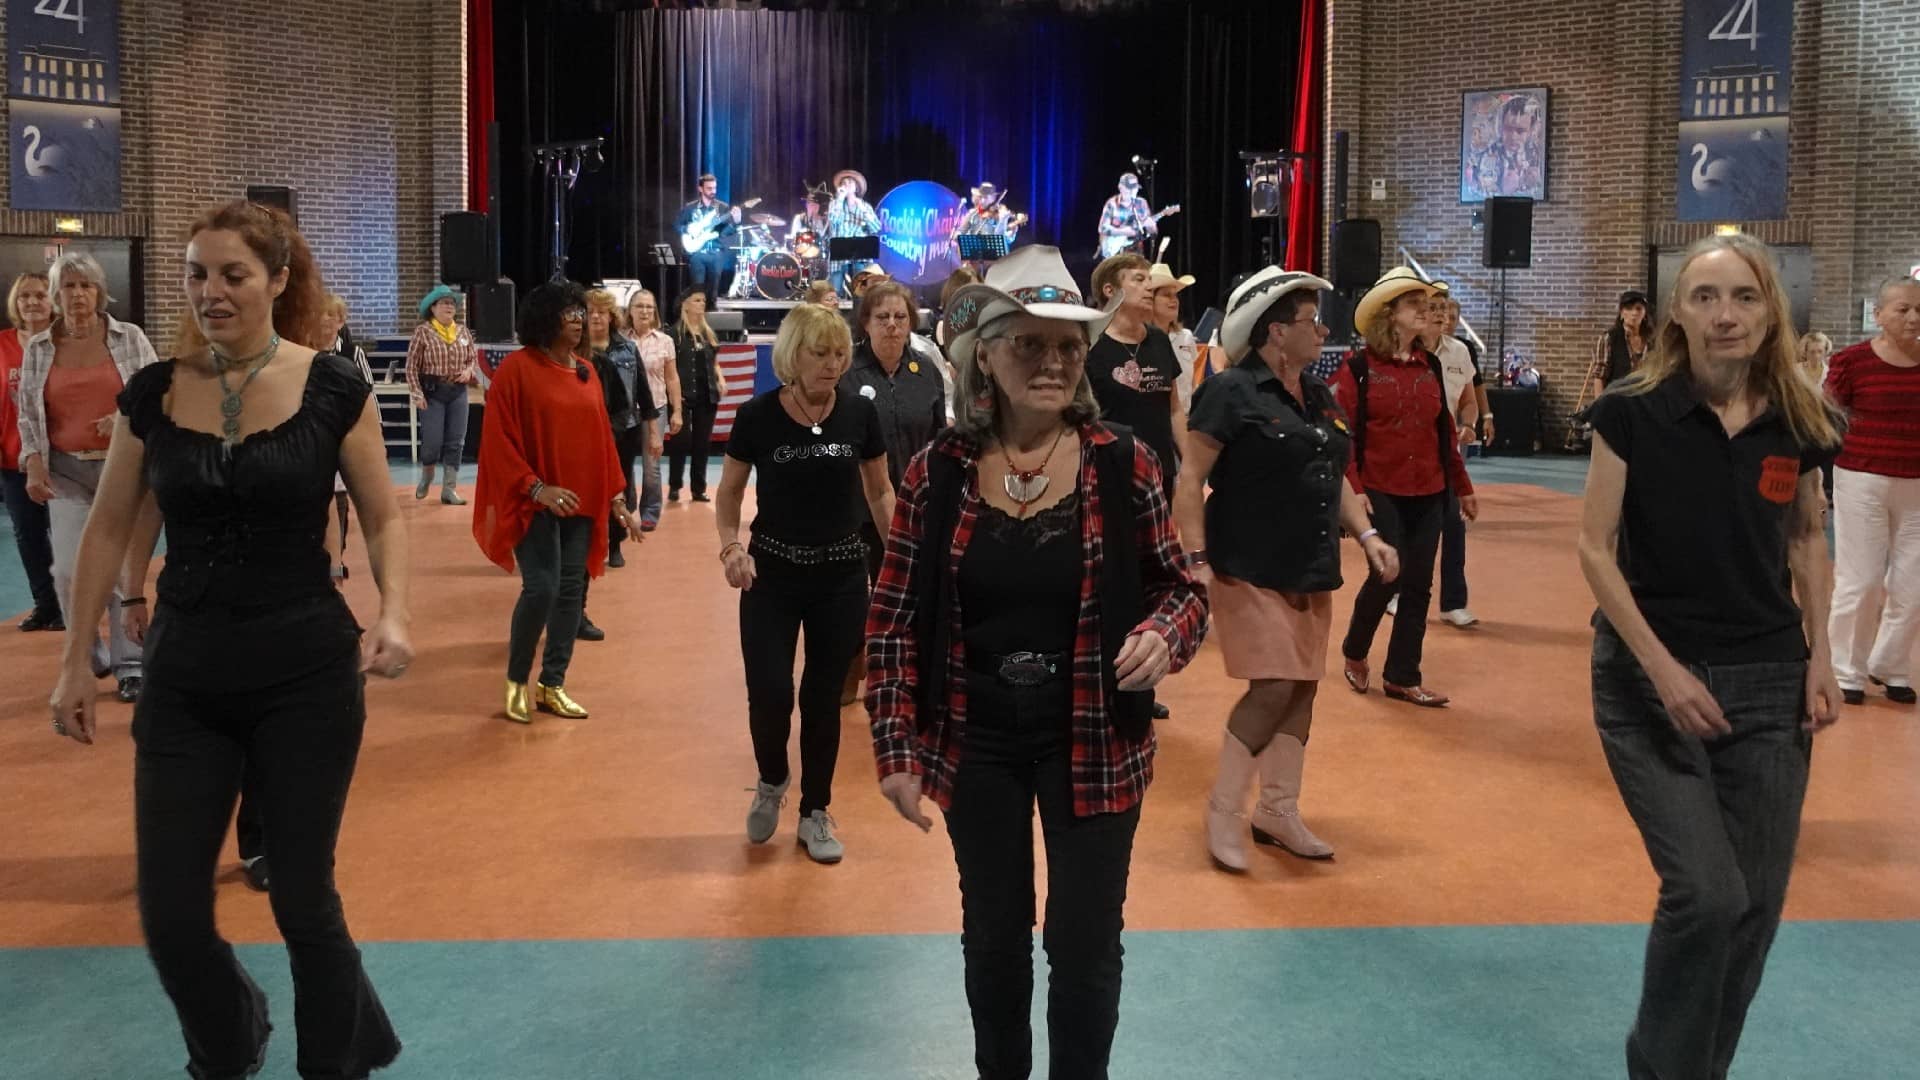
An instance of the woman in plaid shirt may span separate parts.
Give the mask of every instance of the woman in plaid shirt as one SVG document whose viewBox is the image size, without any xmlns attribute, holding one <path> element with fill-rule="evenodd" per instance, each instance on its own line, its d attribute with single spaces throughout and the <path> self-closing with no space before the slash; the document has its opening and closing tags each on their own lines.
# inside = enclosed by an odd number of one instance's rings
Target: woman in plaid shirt
<svg viewBox="0 0 1920 1080">
<path fill-rule="evenodd" d="M 956 422 L 915 457 L 904 476 L 868 623 L 869 705 L 882 791 L 904 817 L 924 830 L 923 793 L 942 807 L 961 879 L 966 977 L 980 1077 L 1027 1077 L 1031 1070 L 1032 931 L 1035 901 L 1031 821 L 1037 799 L 1046 843 L 1049 882 L 1044 941 L 1049 959 L 1050 1076 L 1103 1078 L 1119 1011 L 1122 911 L 1132 846 L 1153 758 L 1152 687 L 1191 659 L 1207 627 L 1204 591 L 1192 579 L 1174 536 L 1156 457 L 1128 433 L 1100 424 L 1084 369 L 1089 340 L 1106 317 L 1085 305 L 1055 248 L 1032 245 L 993 265 L 986 283 L 961 288 L 947 309 L 956 384 Z"/>
<path fill-rule="evenodd" d="M 468 422 L 468 387 L 478 381 L 479 352 L 470 331 L 456 322 L 457 303 L 453 289 L 439 284 L 417 305 L 421 318 L 408 345 L 406 376 L 414 409 L 420 413 L 420 475 L 416 488 L 415 499 L 425 499 L 433 484 L 436 464 L 443 467 L 441 501 L 449 506 L 466 504 L 456 490 Z"/>
</svg>

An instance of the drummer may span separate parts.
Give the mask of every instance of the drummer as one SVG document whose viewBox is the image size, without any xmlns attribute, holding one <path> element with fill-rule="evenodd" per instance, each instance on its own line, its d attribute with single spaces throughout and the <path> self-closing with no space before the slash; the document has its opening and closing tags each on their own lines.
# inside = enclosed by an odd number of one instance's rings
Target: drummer
<svg viewBox="0 0 1920 1080">
<path fill-rule="evenodd" d="M 809 187 L 805 196 L 805 212 L 794 218 L 790 224 L 786 240 L 788 250 L 803 259 L 812 259 L 821 256 L 821 247 L 827 226 L 826 207 L 831 198 L 823 187 Z"/>
</svg>

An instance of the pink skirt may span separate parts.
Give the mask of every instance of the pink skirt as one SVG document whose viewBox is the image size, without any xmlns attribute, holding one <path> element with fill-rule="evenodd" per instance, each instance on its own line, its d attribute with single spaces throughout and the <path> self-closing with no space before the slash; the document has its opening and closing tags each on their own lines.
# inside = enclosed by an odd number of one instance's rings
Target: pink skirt
<svg viewBox="0 0 1920 1080">
<path fill-rule="evenodd" d="M 1220 643 L 1228 676 L 1239 680 L 1270 679 L 1317 681 L 1324 676 L 1332 619 L 1332 593 L 1282 593 L 1216 574 L 1208 588 L 1213 624 L 1211 636 Z"/>
</svg>

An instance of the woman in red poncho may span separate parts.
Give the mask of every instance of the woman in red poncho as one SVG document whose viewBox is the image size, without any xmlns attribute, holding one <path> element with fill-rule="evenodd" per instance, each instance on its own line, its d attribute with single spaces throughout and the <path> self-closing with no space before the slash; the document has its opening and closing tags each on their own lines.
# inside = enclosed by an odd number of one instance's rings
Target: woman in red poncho
<svg viewBox="0 0 1920 1080">
<path fill-rule="evenodd" d="M 502 360 L 487 392 L 472 530 L 481 549 L 491 561 L 508 570 L 519 569 L 524 584 L 511 621 L 505 709 L 508 720 L 529 724 L 535 707 L 565 718 L 586 718 L 588 711 L 568 696 L 563 687 L 579 625 L 587 576 L 601 574 L 608 545 L 607 515 L 613 514 L 637 544 L 644 537 L 625 500 L 625 484 L 602 394 L 591 366 L 577 356 L 586 320 L 586 293 L 576 282 L 557 281 L 534 288 L 519 308 L 516 330 L 523 347 Z M 547 636 L 539 682 L 529 695 L 528 680 L 543 627 Z"/>
</svg>

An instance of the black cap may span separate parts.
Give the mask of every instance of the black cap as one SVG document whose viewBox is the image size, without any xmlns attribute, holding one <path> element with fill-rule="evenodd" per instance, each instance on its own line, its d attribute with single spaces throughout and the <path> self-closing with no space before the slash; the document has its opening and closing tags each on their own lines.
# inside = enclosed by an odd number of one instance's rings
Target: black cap
<svg viewBox="0 0 1920 1080">
<path fill-rule="evenodd" d="M 1638 290 L 1630 289 L 1623 292 L 1620 296 L 1617 307 L 1623 309 L 1634 306 L 1645 307 L 1649 306 L 1646 295 Z"/>
</svg>

